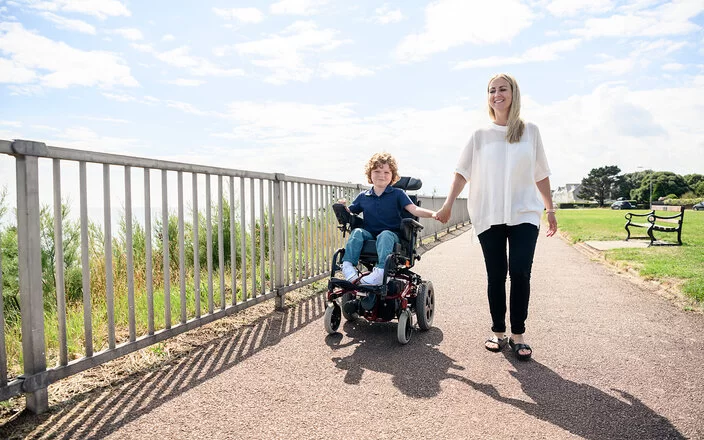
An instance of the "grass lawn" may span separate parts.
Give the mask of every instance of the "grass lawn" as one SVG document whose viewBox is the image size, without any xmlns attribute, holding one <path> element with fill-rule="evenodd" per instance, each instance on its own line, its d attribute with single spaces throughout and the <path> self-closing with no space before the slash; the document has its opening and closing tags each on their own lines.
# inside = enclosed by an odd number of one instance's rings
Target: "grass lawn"
<svg viewBox="0 0 704 440">
<path fill-rule="evenodd" d="M 682 246 L 656 246 L 645 248 L 625 248 L 606 251 L 605 258 L 628 266 L 636 270 L 645 278 L 662 280 L 667 279 L 676 279 L 682 281 L 682 292 L 700 303 L 704 303 L 704 211 L 694 211 L 689 209 L 685 211 L 682 230 Z M 573 243 L 592 240 L 624 240 L 626 236 L 625 225 L 626 221 L 624 217 L 627 211 L 607 209 L 560 209 L 557 214 L 559 230 L 568 237 Z M 659 233 L 655 231 L 655 238 L 676 242 L 676 233 Z M 645 235 L 642 228 L 631 228 L 636 235 Z M 644 213 L 647 210 L 634 210 L 629 212 Z M 673 215 L 673 212 L 659 212 L 663 215 Z"/>
</svg>

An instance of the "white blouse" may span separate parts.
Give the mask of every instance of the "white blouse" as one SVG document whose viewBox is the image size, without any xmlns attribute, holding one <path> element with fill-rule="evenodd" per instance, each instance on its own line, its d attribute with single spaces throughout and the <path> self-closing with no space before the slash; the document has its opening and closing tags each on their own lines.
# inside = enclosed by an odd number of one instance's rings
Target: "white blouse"
<svg viewBox="0 0 704 440">
<path fill-rule="evenodd" d="M 523 223 L 530 223 L 540 227 L 540 220 L 544 207 L 536 183 L 551 175 L 538 127 L 531 123 L 525 123 L 524 132 L 519 143 L 509 143 L 506 139 L 507 127 L 492 123 L 489 127 L 476 130 L 461 154 L 455 171 L 464 177 L 469 184 L 468 209 L 475 236 L 498 224 L 517 225 Z"/>
</svg>

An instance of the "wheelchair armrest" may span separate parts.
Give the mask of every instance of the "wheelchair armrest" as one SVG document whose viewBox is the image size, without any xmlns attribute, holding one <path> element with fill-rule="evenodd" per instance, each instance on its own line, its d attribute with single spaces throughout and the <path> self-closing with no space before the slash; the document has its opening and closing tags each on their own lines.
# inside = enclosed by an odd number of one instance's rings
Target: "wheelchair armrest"
<svg viewBox="0 0 704 440">
<path fill-rule="evenodd" d="M 409 242 L 413 240 L 413 235 L 424 228 L 419 222 L 414 219 L 408 218 L 403 218 L 401 224 L 401 238 Z"/>
<path fill-rule="evenodd" d="M 406 219 L 402 219 L 402 229 L 406 229 L 409 228 L 416 231 L 422 230 L 424 228 L 422 224 L 415 220 L 416 219 L 404 218 Z"/>
<path fill-rule="evenodd" d="M 356 214 L 349 212 L 345 205 L 340 203 L 334 203 L 332 207 L 341 229 L 349 231 L 359 228 L 363 227 L 363 219 Z"/>
<path fill-rule="evenodd" d="M 339 224 L 344 225 L 350 223 L 350 218 L 352 215 L 347 209 L 345 205 L 340 203 L 336 203 L 332 205 L 332 207 Z"/>
</svg>

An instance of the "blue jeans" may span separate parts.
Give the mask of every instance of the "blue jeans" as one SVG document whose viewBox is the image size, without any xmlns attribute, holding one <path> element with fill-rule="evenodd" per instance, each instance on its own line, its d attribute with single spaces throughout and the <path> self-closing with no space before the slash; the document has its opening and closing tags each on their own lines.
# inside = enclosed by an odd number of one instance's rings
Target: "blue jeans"
<svg viewBox="0 0 704 440">
<path fill-rule="evenodd" d="M 361 228 L 357 228 L 352 231 L 348 240 L 345 246 L 345 252 L 341 262 L 347 261 L 356 266 L 358 264 L 361 251 L 365 240 L 373 240 L 374 236 L 369 232 Z M 383 269 L 386 258 L 392 253 L 396 243 L 400 242 L 398 235 L 395 233 L 387 230 L 380 233 L 376 238 L 376 247 L 378 259 L 376 267 Z"/>
</svg>

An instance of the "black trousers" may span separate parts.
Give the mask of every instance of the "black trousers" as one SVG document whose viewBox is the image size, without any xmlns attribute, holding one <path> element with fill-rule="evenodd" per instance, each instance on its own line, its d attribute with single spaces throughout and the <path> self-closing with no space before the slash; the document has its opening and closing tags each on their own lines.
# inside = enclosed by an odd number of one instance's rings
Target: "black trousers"
<svg viewBox="0 0 704 440">
<path fill-rule="evenodd" d="M 510 276 L 510 311 L 511 333 L 516 334 L 523 334 L 525 330 L 525 322 L 527 318 L 530 293 L 530 281 L 533 259 L 539 230 L 537 226 L 529 223 L 523 223 L 515 226 L 501 225 L 494 225 L 488 230 L 478 235 L 484 256 L 488 280 L 488 297 L 492 322 L 492 331 L 499 333 L 506 332 L 506 282 L 507 272 Z"/>
</svg>

